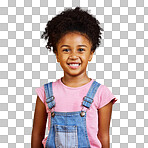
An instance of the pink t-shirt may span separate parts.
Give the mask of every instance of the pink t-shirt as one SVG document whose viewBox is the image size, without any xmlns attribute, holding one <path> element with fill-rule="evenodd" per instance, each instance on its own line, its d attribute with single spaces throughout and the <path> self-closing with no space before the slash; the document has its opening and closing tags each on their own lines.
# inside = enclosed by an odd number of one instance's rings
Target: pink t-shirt
<svg viewBox="0 0 148 148">
<path fill-rule="evenodd" d="M 83 97 L 86 96 L 89 89 L 94 80 L 92 79 L 91 81 L 84 85 L 79 87 L 69 87 L 63 84 L 61 80 L 62 79 L 59 79 L 52 83 L 53 93 L 53 95 L 55 98 L 56 105 L 54 109 L 55 111 L 62 112 L 68 112 L 81 111 L 82 107 L 81 105 L 83 101 Z M 91 147 L 92 148 L 101 148 L 102 146 L 98 138 L 97 139 L 98 127 L 98 110 L 107 104 L 108 104 L 112 99 L 114 104 L 117 100 L 115 97 L 108 88 L 104 85 L 100 85 L 94 97 L 94 100 L 90 108 L 90 109 L 87 110 L 86 123 L 88 136 Z M 39 97 L 45 105 L 46 107 L 46 111 L 49 112 L 49 110 L 45 100 L 46 100 L 46 97 L 44 89 L 44 84 L 43 86 L 35 89 L 36 92 Z M 49 119 L 48 126 L 48 131 L 50 128 L 50 112 L 48 115 L 48 121 Z M 47 136 L 42 142 L 45 148 L 45 146 L 47 138 Z"/>
</svg>

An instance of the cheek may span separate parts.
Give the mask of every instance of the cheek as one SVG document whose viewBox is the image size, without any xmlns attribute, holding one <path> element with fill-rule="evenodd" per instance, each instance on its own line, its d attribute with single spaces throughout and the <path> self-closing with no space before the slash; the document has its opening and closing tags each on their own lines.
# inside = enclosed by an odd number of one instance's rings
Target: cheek
<svg viewBox="0 0 148 148">
<path fill-rule="evenodd" d="M 60 61 L 64 63 L 67 61 L 67 56 L 63 56 L 61 54 L 60 58 Z"/>
<path fill-rule="evenodd" d="M 89 59 L 89 55 L 87 54 L 85 54 L 81 56 L 82 59 L 86 61 L 87 60 Z"/>
</svg>

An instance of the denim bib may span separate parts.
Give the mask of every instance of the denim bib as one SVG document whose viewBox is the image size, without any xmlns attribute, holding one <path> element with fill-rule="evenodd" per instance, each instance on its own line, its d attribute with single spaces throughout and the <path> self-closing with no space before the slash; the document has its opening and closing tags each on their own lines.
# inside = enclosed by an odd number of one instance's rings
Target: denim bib
<svg viewBox="0 0 148 148">
<path fill-rule="evenodd" d="M 94 95 L 95 97 L 96 92 L 100 85 L 98 82 L 94 81 L 89 89 L 89 90 L 86 96 L 83 97 L 82 108 L 82 110 L 81 111 L 73 112 L 54 112 L 56 111 L 51 112 L 51 117 L 50 130 L 47 139 L 45 148 L 90 148 L 90 145 L 87 132 L 86 125 L 86 110 L 83 109 L 84 107 L 88 109 L 89 109 L 93 101 Z M 50 110 L 54 107 L 56 103 L 55 102 L 52 89 L 52 82 L 49 83 L 45 84 L 44 83 L 44 87 L 46 96 L 46 102 Z"/>
</svg>

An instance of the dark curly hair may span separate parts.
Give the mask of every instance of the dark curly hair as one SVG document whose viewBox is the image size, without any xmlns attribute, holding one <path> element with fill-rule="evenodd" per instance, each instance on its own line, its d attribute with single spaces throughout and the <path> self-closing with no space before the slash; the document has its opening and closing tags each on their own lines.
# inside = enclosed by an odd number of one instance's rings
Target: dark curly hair
<svg viewBox="0 0 148 148">
<path fill-rule="evenodd" d="M 73 32 L 79 32 L 83 35 L 84 35 L 91 41 L 92 45 L 91 51 L 95 51 L 98 46 L 99 48 L 101 37 L 101 31 L 103 31 L 103 30 L 100 26 L 100 22 L 94 17 L 86 11 L 83 10 L 79 7 L 74 8 L 76 9 L 66 9 L 59 14 L 55 16 L 52 20 L 47 22 L 45 30 L 41 36 L 41 38 L 43 38 L 46 40 L 48 40 L 46 47 L 48 49 L 51 51 L 51 47 L 53 47 L 53 52 L 56 53 L 57 51 L 57 50 L 56 46 L 58 42 L 66 33 Z"/>
</svg>

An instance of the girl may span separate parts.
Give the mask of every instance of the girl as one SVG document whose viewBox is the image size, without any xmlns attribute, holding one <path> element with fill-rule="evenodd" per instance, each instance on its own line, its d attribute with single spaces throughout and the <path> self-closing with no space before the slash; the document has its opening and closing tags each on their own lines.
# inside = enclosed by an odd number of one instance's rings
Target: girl
<svg viewBox="0 0 148 148">
<path fill-rule="evenodd" d="M 37 97 L 33 126 L 31 144 L 32 148 L 39 148 L 44 147 L 49 148 L 53 148 L 57 147 L 62 148 L 105 148 L 109 148 L 110 141 L 109 134 L 109 129 L 112 109 L 112 105 L 117 101 L 114 96 L 106 86 L 100 84 L 91 78 L 88 77 L 86 71 L 88 61 L 92 61 L 91 60 L 96 49 L 100 44 L 102 27 L 100 27 L 100 23 L 91 15 L 87 12 L 77 7 L 74 9 L 69 9 L 65 10 L 48 22 L 45 31 L 41 37 L 48 40 L 46 47 L 48 49 L 52 49 L 56 56 L 57 62 L 59 62 L 64 72 L 64 76 L 56 81 L 45 84 L 41 87 L 36 89 Z M 48 124 L 48 128 L 49 132 L 48 137 L 44 138 L 47 118 L 49 120 Z"/>
</svg>

